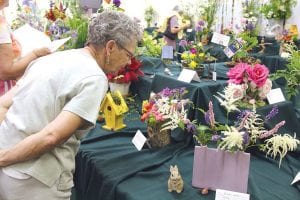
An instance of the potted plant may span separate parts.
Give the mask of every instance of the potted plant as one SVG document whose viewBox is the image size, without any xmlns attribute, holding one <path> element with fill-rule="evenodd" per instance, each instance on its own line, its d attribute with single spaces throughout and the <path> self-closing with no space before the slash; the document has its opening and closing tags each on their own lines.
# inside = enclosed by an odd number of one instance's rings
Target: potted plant
<svg viewBox="0 0 300 200">
<path fill-rule="evenodd" d="M 190 122 L 187 118 L 187 111 L 186 106 L 190 103 L 189 99 L 185 99 L 184 96 L 188 91 L 184 88 L 178 88 L 172 89 L 166 88 L 158 93 L 151 93 L 149 100 L 143 102 L 141 120 L 146 122 L 148 126 L 148 138 L 150 145 L 154 148 L 158 148 L 163 147 L 171 143 L 171 131 L 179 127 L 183 130 Z"/>
<path fill-rule="evenodd" d="M 197 43 L 192 42 L 188 42 L 185 40 L 181 40 L 179 43 L 179 45 L 183 47 L 186 50 L 181 54 L 181 58 L 182 66 L 189 69 L 194 70 L 196 71 L 199 77 L 203 76 L 204 69 L 204 65 L 202 65 L 206 62 L 209 62 L 215 59 L 214 57 L 210 56 L 210 54 L 205 51 L 201 42 Z"/>
<path fill-rule="evenodd" d="M 144 74 L 141 70 L 140 68 L 142 64 L 141 63 L 141 62 L 134 57 L 132 58 L 131 59 L 131 64 L 126 66 L 122 68 L 116 73 L 108 73 L 107 75 L 109 82 L 110 89 L 112 92 L 117 91 L 117 90 L 121 92 L 121 94 L 125 96 L 128 95 L 129 89 L 132 80 L 133 81 L 137 81 L 139 76 L 143 76 Z"/>
<path fill-rule="evenodd" d="M 300 84 L 300 50 L 298 50 L 296 46 L 287 44 L 286 46 L 286 50 L 289 54 L 290 55 L 287 59 L 288 63 L 286 69 L 282 70 L 277 70 L 275 73 L 271 74 L 271 79 L 275 80 L 279 78 L 284 78 L 286 81 L 286 87 L 285 85 L 286 92 L 288 99 L 290 99 L 298 94 L 299 94 Z"/>
</svg>

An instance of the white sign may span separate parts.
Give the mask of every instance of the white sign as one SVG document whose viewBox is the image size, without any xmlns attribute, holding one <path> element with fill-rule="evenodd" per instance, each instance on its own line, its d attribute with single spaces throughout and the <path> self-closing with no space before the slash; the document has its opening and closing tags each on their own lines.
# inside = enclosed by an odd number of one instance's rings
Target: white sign
<svg viewBox="0 0 300 200">
<path fill-rule="evenodd" d="M 193 80 L 198 81 L 200 81 L 200 79 L 197 73 L 196 72 L 196 71 L 188 69 L 183 69 L 179 75 L 178 78 L 178 80 L 189 83 Z"/>
<path fill-rule="evenodd" d="M 300 172 L 298 172 L 291 184 L 291 185 L 299 181 L 300 179 Z"/>
<path fill-rule="evenodd" d="M 227 47 L 230 39 L 230 37 L 226 35 L 215 32 L 214 31 L 211 42 L 214 43 L 222 45 L 226 47 Z"/>
<path fill-rule="evenodd" d="M 271 104 L 272 104 L 285 101 L 285 98 L 280 88 L 278 88 L 274 89 L 270 90 L 270 91 L 267 95 L 267 99 L 270 105 Z"/>
<path fill-rule="evenodd" d="M 173 47 L 171 46 L 164 46 L 162 47 L 162 51 L 161 58 L 164 59 L 171 59 L 172 61 L 173 57 Z"/>
<path fill-rule="evenodd" d="M 215 81 L 217 80 L 217 72 L 213 71 L 212 74 L 212 80 Z"/>
<path fill-rule="evenodd" d="M 20 44 L 22 48 L 21 58 L 33 50 L 37 48 L 48 47 L 51 51 L 52 52 L 56 51 L 58 48 L 68 41 L 72 37 L 68 37 L 63 39 L 52 41 L 50 39 L 45 33 L 38 30 L 32 27 L 28 24 L 25 24 L 13 32 L 14 36 L 16 39 Z"/>
<path fill-rule="evenodd" d="M 140 151 L 144 145 L 147 140 L 148 139 L 144 136 L 140 130 L 137 130 L 137 131 L 135 135 L 132 140 L 133 145 L 134 144 L 138 151 Z"/>
<path fill-rule="evenodd" d="M 250 199 L 250 195 L 248 194 L 236 192 L 226 190 L 216 189 L 216 193 L 215 200 L 248 200 Z"/>
</svg>

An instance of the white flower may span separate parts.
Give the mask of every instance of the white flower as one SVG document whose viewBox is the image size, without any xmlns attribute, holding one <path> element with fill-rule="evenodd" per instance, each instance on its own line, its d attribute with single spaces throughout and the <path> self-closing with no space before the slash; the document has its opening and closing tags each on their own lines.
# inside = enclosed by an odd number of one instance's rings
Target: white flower
<svg viewBox="0 0 300 200">
<path fill-rule="evenodd" d="M 266 143 L 263 149 L 263 151 L 266 151 L 266 155 L 270 155 L 275 159 L 278 154 L 280 159 L 279 164 L 280 167 L 281 163 L 281 162 L 283 158 L 287 153 L 289 151 L 293 151 L 297 149 L 297 146 L 300 142 L 297 138 L 296 140 L 296 134 L 294 134 L 294 137 L 293 137 L 288 134 L 284 134 L 283 136 L 281 135 L 274 135 L 273 137 L 266 140 Z"/>
<path fill-rule="evenodd" d="M 243 145 L 242 147 L 243 142 L 243 138 L 244 132 L 240 132 L 234 127 L 233 126 L 229 127 L 227 125 L 227 130 L 229 131 L 222 131 L 222 132 L 225 136 L 217 147 L 223 150 L 227 149 L 230 150 L 231 150 L 236 147 L 238 149 L 243 150 Z"/>
</svg>

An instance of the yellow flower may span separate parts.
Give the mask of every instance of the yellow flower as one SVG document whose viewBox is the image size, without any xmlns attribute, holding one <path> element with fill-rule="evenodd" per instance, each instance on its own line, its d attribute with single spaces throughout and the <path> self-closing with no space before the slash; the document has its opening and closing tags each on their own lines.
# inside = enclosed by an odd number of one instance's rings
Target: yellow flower
<svg viewBox="0 0 300 200">
<path fill-rule="evenodd" d="M 197 54 L 189 54 L 190 59 L 195 59 L 196 55 Z"/>
<path fill-rule="evenodd" d="M 198 56 L 202 58 L 206 57 L 205 56 L 205 54 L 203 53 L 199 53 Z"/>
<path fill-rule="evenodd" d="M 185 60 L 188 58 L 188 55 L 185 51 L 183 54 L 182 52 L 181 58 Z"/>
<path fill-rule="evenodd" d="M 191 69 L 195 69 L 197 67 L 198 63 L 194 61 L 191 61 L 188 65 Z"/>
</svg>

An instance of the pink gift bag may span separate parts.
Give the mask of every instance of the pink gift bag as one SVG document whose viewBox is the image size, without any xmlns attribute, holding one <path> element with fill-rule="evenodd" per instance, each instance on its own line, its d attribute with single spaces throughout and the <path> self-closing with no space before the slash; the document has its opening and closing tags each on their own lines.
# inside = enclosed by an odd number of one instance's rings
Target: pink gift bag
<svg viewBox="0 0 300 200">
<path fill-rule="evenodd" d="M 207 188 L 212 190 L 221 189 L 233 191 L 238 192 L 247 193 L 248 180 L 250 160 L 250 154 L 243 152 L 233 152 L 225 151 L 218 149 L 210 148 L 199 146 L 195 146 L 194 157 L 193 170 L 192 185 L 197 188 Z"/>
</svg>

